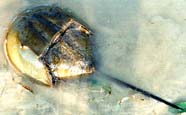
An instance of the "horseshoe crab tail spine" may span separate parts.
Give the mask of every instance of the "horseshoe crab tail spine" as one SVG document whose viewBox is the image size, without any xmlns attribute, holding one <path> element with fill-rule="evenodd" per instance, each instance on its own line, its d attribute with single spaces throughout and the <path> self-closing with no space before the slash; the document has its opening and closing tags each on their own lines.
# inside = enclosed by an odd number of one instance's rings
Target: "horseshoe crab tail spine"
<svg viewBox="0 0 186 115">
<path fill-rule="evenodd" d="M 163 99 L 160 97 L 156 95 L 144 90 L 133 85 L 126 82 L 113 77 L 105 73 L 99 72 L 100 76 L 101 74 L 102 76 L 110 81 L 111 81 L 121 86 L 130 88 L 131 89 L 139 92 L 146 96 L 154 99 L 167 105 L 176 109 L 183 110 L 183 108 L 181 108 L 178 106 L 164 99 Z"/>
</svg>

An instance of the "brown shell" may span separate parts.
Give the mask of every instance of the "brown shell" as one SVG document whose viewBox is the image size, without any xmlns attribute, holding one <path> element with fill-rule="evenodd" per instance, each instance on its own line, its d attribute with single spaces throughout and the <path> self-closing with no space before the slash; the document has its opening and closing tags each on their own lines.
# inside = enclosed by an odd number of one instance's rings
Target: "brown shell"
<svg viewBox="0 0 186 115">
<path fill-rule="evenodd" d="M 51 85 L 55 84 L 58 79 L 64 79 L 92 73 L 95 71 L 94 65 L 92 59 L 92 54 L 91 50 L 90 41 L 91 31 L 81 24 L 63 12 L 62 8 L 51 6 L 41 6 L 26 10 L 19 14 L 13 22 L 10 27 L 5 41 L 5 50 L 9 61 L 12 66 L 22 73 L 31 77 L 47 85 Z"/>
</svg>

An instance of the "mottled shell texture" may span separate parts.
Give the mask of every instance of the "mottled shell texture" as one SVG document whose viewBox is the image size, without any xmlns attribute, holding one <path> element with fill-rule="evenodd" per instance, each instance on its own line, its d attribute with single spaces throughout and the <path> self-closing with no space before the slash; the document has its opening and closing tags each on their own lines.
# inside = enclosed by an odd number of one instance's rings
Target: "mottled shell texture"
<svg viewBox="0 0 186 115">
<path fill-rule="evenodd" d="M 62 79 L 68 79 L 70 78 L 93 73 L 95 70 L 94 65 L 92 59 L 92 55 L 90 43 L 90 36 L 92 35 L 91 31 L 64 12 L 61 8 L 53 6 L 40 6 L 30 9 L 26 10 L 19 14 L 17 16 L 13 22 L 10 26 L 6 37 L 5 44 L 5 52 L 8 60 L 11 65 L 20 73 L 28 76 L 46 85 L 52 86 L 57 80 Z"/>
</svg>

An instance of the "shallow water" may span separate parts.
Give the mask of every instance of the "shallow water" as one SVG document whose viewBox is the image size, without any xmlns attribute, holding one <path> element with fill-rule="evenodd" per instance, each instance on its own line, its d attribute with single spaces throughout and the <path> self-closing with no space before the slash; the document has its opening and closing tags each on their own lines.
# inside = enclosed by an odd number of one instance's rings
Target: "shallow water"
<svg viewBox="0 0 186 115">
<path fill-rule="evenodd" d="M 94 33 L 93 42 L 94 55 L 95 57 L 97 70 L 108 74 L 114 77 L 127 82 L 158 95 L 163 98 L 172 102 L 185 99 L 186 93 L 184 90 L 186 86 L 184 82 L 186 79 L 186 58 L 185 51 L 186 47 L 185 32 L 186 25 L 185 20 L 186 16 L 185 12 L 186 4 L 185 0 L 179 0 L 179 2 L 172 0 L 163 0 L 160 2 L 157 0 L 98 0 L 95 1 L 85 0 L 77 1 L 79 0 L 41 0 L 37 1 L 31 0 L 4 0 L 0 2 L 0 27 L 2 31 L 0 33 L 0 43 L 2 44 L 9 24 L 16 14 L 26 8 L 42 5 L 49 5 L 53 4 L 61 7 L 67 10 L 88 24 Z M 35 86 L 36 93 L 34 94 L 27 91 L 11 80 L 12 76 L 16 76 L 7 64 L 3 55 L 3 48 L 1 48 L 0 72 L 0 89 L 1 91 L 0 104 L 2 108 L 0 108 L 0 114 L 78 114 L 102 114 L 139 115 L 166 115 L 172 113 L 169 113 L 166 105 L 144 96 L 139 93 L 127 88 L 121 87 L 111 81 L 107 81 L 102 75 L 96 74 L 88 78 L 82 78 L 77 80 L 67 81 L 57 88 L 48 88 L 40 86 Z"/>
</svg>

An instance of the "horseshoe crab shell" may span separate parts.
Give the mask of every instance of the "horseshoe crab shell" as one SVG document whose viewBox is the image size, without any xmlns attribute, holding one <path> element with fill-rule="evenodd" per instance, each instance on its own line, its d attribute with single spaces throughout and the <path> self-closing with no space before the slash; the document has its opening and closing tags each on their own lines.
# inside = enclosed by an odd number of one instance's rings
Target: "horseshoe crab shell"
<svg viewBox="0 0 186 115">
<path fill-rule="evenodd" d="M 46 85 L 51 86 L 55 84 L 57 80 L 62 79 L 68 79 L 79 76 L 93 73 L 95 70 L 94 65 L 92 59 L 92 54 L 91 50 L 90 41 L 91 31 L 81 24 L 73 19 L 73 18 L 64 13 L 62 9 L 58 7 L 50 6 L 41 6 L 26 10 L 19 14 L 18 14 L 16 18 L 10 26 L 5 40 L 5 52 L 8 60 L 15 70 L 22 74 L 26 75 Z"/>
</svg>

